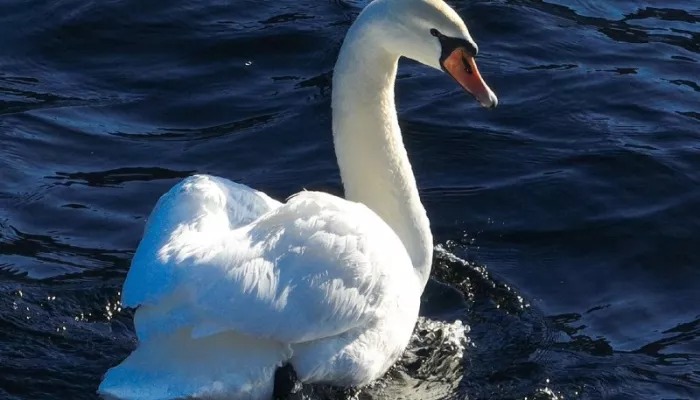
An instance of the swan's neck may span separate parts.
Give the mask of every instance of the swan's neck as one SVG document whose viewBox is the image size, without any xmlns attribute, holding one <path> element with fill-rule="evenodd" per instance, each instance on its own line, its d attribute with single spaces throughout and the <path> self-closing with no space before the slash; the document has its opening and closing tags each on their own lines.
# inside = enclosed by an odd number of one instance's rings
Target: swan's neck
<svg viewBox="0 0 700 400">
<path fill-rule="evenodd" d="M 346 198 L 350 200 L 363 203 L 379 215 L 397 234 L 407 249 L 420 282 L 424 286 L 429 276 L 432 262 L 433 240 L 426 212 L 420 200 L 416 182 L 401 136 L 394 99 L 394 88 L 399 56 L 388 52 L 375 40 L 371 39 L 372 26 L 360 26 L 356 23 L 347 34 L 334 71 L 332 103 L 334 144 Z"/>
</svg>

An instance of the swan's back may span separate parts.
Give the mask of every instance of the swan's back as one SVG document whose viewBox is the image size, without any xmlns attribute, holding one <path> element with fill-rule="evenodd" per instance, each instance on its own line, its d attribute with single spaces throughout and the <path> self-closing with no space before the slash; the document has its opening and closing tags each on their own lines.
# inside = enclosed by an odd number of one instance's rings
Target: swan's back
<svg viewBox="0 0 700 400">
<path fill-rule="evenodd" d="M 301 192 L 282 204 L 275 204 L 264 197 L 251 201 L 251 195 L 238 193 L 219 179 L 198 176 L 189 178 L 174 188 L 159 201 L 135 255 L 123 291 L 122 304 L 127 307 L 141 306 L 136 315 L 135 324 L 140 340 L 149 339 L 155 332 L 168 333 L 183 327 L 191 327 L 197 336 L 230 330 L 289 343 L 305 341 L 338 334 L 374 318 L 388 292 L 398 290 L 394 285 L 412 283 L 415 279 L 407 252 L 394 232 L 373 212 L 363 205 L 318 192 Z M 233 203 L 242 196 L 246 201 L 243 206 L 252 211 L 241 212 Z M 260 214 L 256 220 L 250 216 L 254 213 Z"/>
<path fill-rule="evenodd" d="M 193 394 L 195 390 L 213 390 L 206 377 L 222 381 L 221 394 L 247 397 L 240 393 L 242 382 L 260 382 L 250 393 L 250 398 L 267 397 L 275 368 L 293 357 L 292 346 L 296 343 L 307 343 L 350 333 L 359 338 L 367 327 L 374 327 L 386 317 L 417 313 L 418 303 L 413 297 L 420 288 L 407 252 L 397 236 L 385 222 L 364 205 L 319 192 L 300 192 L 283 204 L 249 188 L 209 176 L 194 176 L 184 180 L 161 198 L 150 217 L 123 288 L 122 302 L 125 307 L 138 307 L 133 318 L 140 346 L 123 363 L 109 371 L 100 389 L 105 394 L 131 393 L 137 398 Z M 139 382 L 148 383 L 148 388 L 138 389 Z M 337 343 L 349 343 L 350 335 Z M 323 348 L 337 345 L 331 340 Z M 237 367 L 224 363 L 229 358 Z"/>
<path fill-rule="evenodd" d="M 153 298 L 172 291 L 172 281 L 174 277 L 169 269 L 158 267 L 161 253 L 152 253 L 158 249 L 163 249 L 167 243 L 188 232 L 200 232 L 203 241 L 246 225 L 257 219 L 262 215 L 276 208 L 282 204 L 264 193 L 253 189 L 245 185 L 235 183 L 229 180 L 207 175 L 195 175 L 182 180 L 159 199 L 147 221 L 142 239 L 132 260 L 132 264 L 123 287 L 122 303 L 127 307 L 151 303 Z"/>
</svg>

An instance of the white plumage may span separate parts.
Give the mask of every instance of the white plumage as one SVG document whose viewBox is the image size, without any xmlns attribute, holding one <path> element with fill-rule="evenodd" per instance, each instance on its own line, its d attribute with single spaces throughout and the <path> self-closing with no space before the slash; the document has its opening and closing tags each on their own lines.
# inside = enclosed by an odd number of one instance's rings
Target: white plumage
<svg viewBox="0 0 700 400">
<path fill-rule="evenodd" d="M 263 193 L 222 178 L 199 174 L 185 179 L 161 197 L 150 216 L 123 287 L 122 306 L 137 308 L 134 320 L 139 346 L 125 361 L 107 372 L 98 390 L 103 397 L 148 400 L 198 397 L 267 400 L 273 395 L 275 368 L 290 362 L 302 382 L 347 386 L 364 385 L 380 377 L 399 357 L 407 345 L 418 316 L 420 297 L 429 275 L 432 258 L 432 233 L 402 141 L 395 110 L 393 88 L 399 55 L 407 53 L 422 63 L 440 68 L 441 44 L 429 28 L 439 29 L 442 34 L 468 41 L 472 39 L 458 15 L 441 0 L 376 0 L 363 11 L 346 36 L 334 73 L 333 112 L 334 143 L 347 200 L 319 192 L 301 192 L 280 203 Z"/>
<path fill-rule="evenodd" d="M 149 222 L 123 289 L 123 307 L 142 306 L 137 317 L 139 323 L 147 313 L 149 318 L 137 325 L 138 338 L 147 339 L 156 334 L 169 334 L 183 327 L 191 327 L 198 337 L 229 330 L 286 343 L 298 343 L 337 335 L 376 319 L 387 296 L 399 294 L 391 287 L 397 283 L 418 285 L 410 260 L 402 243 L 388 225 L 364 205 L 319 192 L 301 192 L 281 204 L 256 191 L 220 178 L 198 175 L 186 179 L 172 189 L 159 201 Z M 244 310 L 255 310 L 253 315 Z"/>
<path fill-rule="evenodd" d="M 264 379 L 250 388 L 266 395 L 272 391 L 274 369 L 292 358 L 298 374 L 307 380 L 355 383 L 383 368 L 386 361 L 369 353 L 356 362 L 366 341 L 382 340 L 380 333 L 390 333 L 396 326 L 386 326 L 386 317 L 402 316 L 408 326 L 405 342 L 417 315 L 406 315 L 401 311 L 407 308 L 416 314 L 417 297 L 405 295 L 416 292 L 419 284 L 403 244 L 385 222 L 365 206 L 323 193 L 301 192 L 282 204 L 253 189 L 217 177 L 198 175 L 183 180 L 160 199 L 150 217 L 123 288 L 122 306 L 136 307 L 135 324 L 141 346 L 123 364 L 108 373 L 104 382 L 116 384 L 122 389 L 102 385 L 101 391 L 125 394 L 137 387 L 147 373 L 149 390 L 160 395 L 149 397 L 140 392 L 138 398 L 170 398 L 211 390 L 227 388 L 227 381 L 249 381 L 248 377 L 264 375 Z M 390 342 L 385 345 L 391 352 L 401 352 L 403 339 L 394 350 Z M 193 380 L 192 373 L 202 378 Z M 371 326 L 377 333 L 367 332 Z"/>
</svg>

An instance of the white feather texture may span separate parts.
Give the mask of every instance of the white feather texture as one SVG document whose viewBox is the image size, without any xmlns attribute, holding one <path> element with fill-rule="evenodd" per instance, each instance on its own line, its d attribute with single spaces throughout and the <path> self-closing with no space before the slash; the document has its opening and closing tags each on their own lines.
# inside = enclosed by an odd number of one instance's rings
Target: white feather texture
<svg viewBox="0 0 700 400">
<path fill-rule="evenodd" d="M 396 282 L 418 286 L 405 247 L 388 225 L 364 205 L 319 192 L 301 192 L 275 208 L 269 209 L 272 202 L 258 203 L 257 193 L 250 191 L 234 193 L 238 185 L 211 176 L 197 175 L 186 179 L 162 197 L 150 219 L 123 288 L 123 307 L 141 306 L 137 312 L 136 325 L 138 337 L 143 340 L 173 333 L 182 328 L 191 327 L 197 337 L 229 330 L 286 343 L 298 343 L 337 335 L 376 319 L 385 300 Z M 252 222 L 238 227 L 229 220 L 230 200 L 242 202 L 257 218 L 242 214 L 237 206 L 234 216 Z"/>
<path fill-rule="evenodd" d="M 386 372 L 407 346 L 418 316 L 421 295 L 430 273 L 433 247 L 429 223 L 402 140 L 394 102 L 394 84 L 399 56 L 407 53 L 426 65 L 437 66 L 441 47 L 428 28 L 471 41 L 462 20 L 441 0 L 375 0 L 365 8 L 347 34 L 335 68 L 332 100 L 334 144 L 347 199 L 317 192 L 301 192 L 281 203 L 254 189 L 217 177 L 197 174 L 182 181 L 161 197 L 150 216 L 123 287 L 122 305 L 137 308 L 134 319 L 139 346 L 126 360 L 106 373 L 98 391 L 103 397 L 123 399 L 228 398 L 254 400 L 269 400 L 273 394 L 275 368 L 290 362 L 302 382 L 351 386 L 368 384 Z"/>
<path fill-rule="evenodd" d="M 123 307 L 139 307 L 135 314 L 135 328 L 140 341 L 139 348 L 105 376 L 100 392 L 120 398 L 161 399 L 220 392 L 227 397 L 242 390 L 235 382 L 248 382 L 252 398 L 267 398 L 272 389 L 274 369 L 290 359 L 301 379 L 349 385 L 367 383 L 385 371 L 406 346 L 417 315 L 420 286 L 405 248 L 391 228 L 366 206 L 320 192 L 300 192 L 281 205 L 261 193 L 223 179 L 198 174 L 182 181 L 160 199 L 148 222 L 123 288 Z M 381 353 L 366 351 L 370 345 Z"/>
</svg>

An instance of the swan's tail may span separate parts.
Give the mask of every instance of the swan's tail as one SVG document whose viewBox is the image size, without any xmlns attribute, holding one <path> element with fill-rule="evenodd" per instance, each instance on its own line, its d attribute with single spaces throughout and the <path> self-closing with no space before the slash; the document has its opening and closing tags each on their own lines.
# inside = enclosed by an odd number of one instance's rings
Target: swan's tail
<svg viewBox="0 0 700 400">
<path fill-rule="evenodd" d="M 291 351 L 288 346 L 273 342 L 254 339 L 230 331 L 209 336 L 193 339 L 190 330 L 184 329 L 166 337 L 155 337 L 141 344 L 120 364 L 107 372 L 98 390 L 99 394 L 108 399 L 134 399 L 145 400 L 191 398 L 219 399 L 228 398 L 251 400 L 269 400 L 273 397 L 275 369 L 291 357 Z"/>
</svg>

